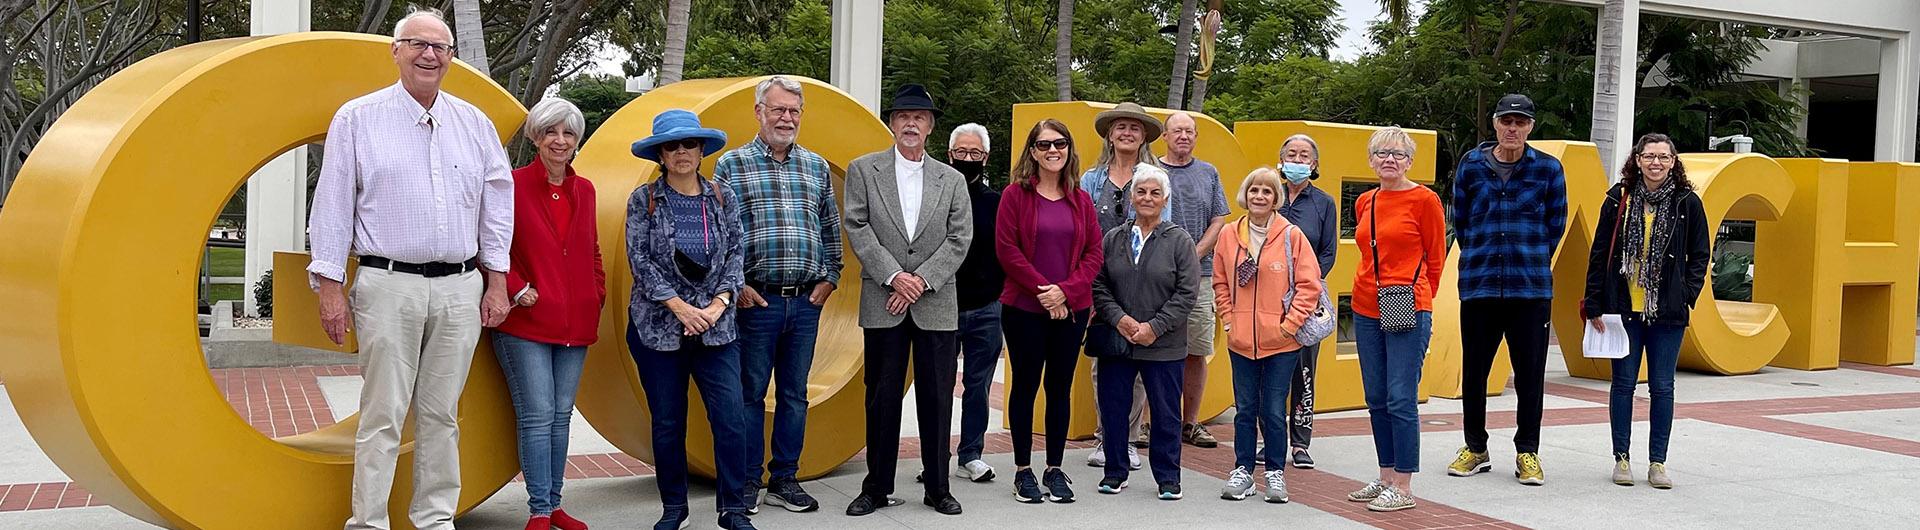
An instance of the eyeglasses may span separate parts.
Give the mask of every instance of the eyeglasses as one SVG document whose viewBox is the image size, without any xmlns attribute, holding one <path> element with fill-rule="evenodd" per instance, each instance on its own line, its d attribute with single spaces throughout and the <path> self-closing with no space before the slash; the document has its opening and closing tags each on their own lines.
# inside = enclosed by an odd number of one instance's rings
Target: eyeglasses
<svg viewBox="0 0 1920 530">
<path fill-rule="evenodd" d="M 1033 148 L 1038 151 L 1062 150 L 1061 151 L 1069 150 L 1071 146 L 1071 141 L 1064 139 L 1056 139 L 1054 140 L 1038 140 L 1033 143 Z"/>
<path fill-rule="evenodd" d="M 763 107 L 766 112 L 776 117 L 797 117 L 801 114 L 802 109 L 798 107 Z"/>
<path fill-rule="evenodd" d="M 1395 161 L 1406 161 L 1411 158 L 1411 154 L 1402 150 L 1395 150 L 1384 149 L 1380 150 L 1375 150 L 1370 153 L 1375 159 L 1391 159 Z"/>
<path fill-rule="evenodd" d="M 949 153 L 951 158 L 962 160 L 973 161 L 984 160 L 987 154 L 986 151 L 975 149 L 950 149 Z"/>
<path fill-rule="evenodd" d="M 400 38 L 395 41 L 406 45 L 412 50 L 418 52 L 424 51 L 430 49 L 442 56 L 451 55 L 455 49 L 454 45 L 433 42 L 421 39 L 411 38 Z"/>
<path fill-rule="evenodd" d="M 699 139 L 684 139 L 665 143 L 661 145 L 661 149 L 665 151 L 696 150 L 703 148 L 704 141 Z"/>
<path fill-rule="evenodd" d="M 1678 158 L 1669 154 L 1646 153 L 1638 155 L 1639 161 L 1651 163 L 1656 162 L 1664 164 L 1671 163 Z"/>
</svg>

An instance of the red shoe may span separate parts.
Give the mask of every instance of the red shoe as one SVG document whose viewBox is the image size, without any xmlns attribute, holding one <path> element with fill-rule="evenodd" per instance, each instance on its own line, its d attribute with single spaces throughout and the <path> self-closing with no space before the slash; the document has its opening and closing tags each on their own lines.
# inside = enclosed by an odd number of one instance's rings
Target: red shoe
<svg viewBox="0 0 1920 530">
<path fill-rule="evenodd" d="M 552 526 L 561 530 L 589 530 L 587 524 L 566 514 L 563 510 L 557 509 L 550 516 Z"/>
<path fill-rule="evenodd" d="M 549 516 L 531 516 L 524 530 L 551 530 L 552 526 Z"/>
</svg>

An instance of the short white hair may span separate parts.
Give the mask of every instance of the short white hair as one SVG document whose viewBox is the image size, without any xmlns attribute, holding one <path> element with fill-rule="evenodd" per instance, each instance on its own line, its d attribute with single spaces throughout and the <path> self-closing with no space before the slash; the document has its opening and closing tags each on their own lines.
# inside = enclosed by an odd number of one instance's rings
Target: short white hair
<svg viewBox="0 0 1920 530">
<path fill-rule="evenodd" d="M 435 8 L 429 7 L 411 6 L 408 13 L 396 22 L 393 28 L 392 36 L 396 39 L 400 38 L 401 33 L 406 24 L 417 18 L 432 18 L 448 29 L 451 38 L 451 28 L 442 12 Z"/>
<path fill-rule="evenodd" d="M 575 133 L 577 137 L 584 136 L 584 116 L 576 105 L 567 100 L 557 97 L 550 97 L 540 100 L 529 112 L 523 133 L 529 140 L 538 141 L 546 130 L 556 125 L 561 125 L 564 129 Z"/>
<path fill-rule="evenodd" d="M 1410 135 L 1402 129 L 1397 127 L 1386 127 L 1376 131 L 1369 140 L 1367 156 L 1371 159 L 1373 152 L 1391 146 L 1403 146 L 1408 155 L 1409 160 L 1413 159 L 1416 151 L 1416 144 Z"/>
<path fill-rule="evenodd" d="M 949 146 L 953 145 L 962 135 L 973 135 L 980 139 L 982 146 L 982 150 L 990 152 L 991 143 L 988 130 L 983 126 L 977 123 L 966 123 L 957 127 L 951 132 L 949 140 Z"/>
<path fill-rule="evenodd" d="M 1163 193 L 1172 194 L 1170 179 L 1167 172 L 1159 167 L 1141 162 L 1134 167 L 1131 183 L 1135 187 L 1144 182 L 1156 182 L 1160 185 Z"/>
<path fill-rule="evenodd" d="M 795 80 L 782 76 L 774 75 L 758 84 L 755 90 L 755 104 L 765 104 L 767 91 L 775 86 L 795 95 L 801 101 L 801 105 L 804 106 L 804 98 L 801 84 Z"/>
<path fill-rule="evenodd" d="M 1320 159 L 1320 152 L 1316 141 L 1309 135 L 1303 133 L 1290 136 L 1283 141 L 1280 154 L 1283 159 L 1285 155 L 1286 146 L 1294 142 L 1298 141 L 1306 143 L 1309 148 L 1311 159 L 1317 163 Z"/>
</svg>

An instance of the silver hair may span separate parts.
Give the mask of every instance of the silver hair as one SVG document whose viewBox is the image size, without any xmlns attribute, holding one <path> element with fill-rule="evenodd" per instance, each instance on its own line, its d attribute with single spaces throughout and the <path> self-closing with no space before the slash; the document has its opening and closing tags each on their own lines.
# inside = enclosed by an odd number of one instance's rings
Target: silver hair
<svg viewBox="0 0 1920 530">
<path fill-rule="evenodd" d="M 396 39 L 400 38 L 401 31 L 407 23 L 415 19 L 424 17 L 431 18 L 439 22 L 444 26 L 448 28 L 451 37 L 451 27 L 448 23 L 443 13 L 438 9 L 430 7 L 410 6 L 409 12 L 396 22 L 393 28 L 392 36 Z"/>
<path fill-rule="evenodd" d="M 530 140 L 537 142 L 546 130 L 556 125 L 561 125 L 564 129 L 575 133 L 577 139 L 585 135 L 583 114 L 574 103 L 558 97 L 549 97 L 541 100 L 530 110 L 522 133 Z"/>
<path fill-rule="evenodd" d="M 1163 193 L 1172 194 L 1170 179 L 1167 172 L 1156 165 L 1152 165 L 1142 162 L 1134 167 L 1131 185 L 1137 187 L 1140 183 L 1148 181 L 1160 183 Z"/>
<path fill-rule="evenodd" d="M 990 151 L 991 143 L 988 130 L 983 126 L 977 123 L 966 123 L 957 127 L 951 132 L 949 140 L 949 146 L 955 143 L 963 135 L 971 134 L 979 138 L 981 142 L 983 151 Z"/>
<path fill-rule="evenodd" d="M 1281 146 L 1281 158 L 1284 159 L 1286 146 L 1296 141 L 1303 141 L 1309 146 L 1312 159 L 1317 163 L 1320 159 L 1320 152 L 1316 141 L 1309 135 L 1303 133 L 1301 134 L 1295 134 L 1285 139 Z"/>
<path fill-rule="evenodd" d="M 793 94 L 801 100 L 802 107 L 804 104 L 804 97 L 801 84 L 795 80 L 782 76 L 774 75 L 758 84 L 755 90 L 755 101 L 757 105 L 765 103 L 768 90 L 776 86 Z"/>
<path fill-rule="evenodd" d="M 1416 153 L 1416 144 L 1409 134 L 1399 127 L 1386 127 L 1376 131 L 1370 138 L 1367 153 L 1370 160 L 1372 156 L 1372 152 L 1391 145 L 1397 144 L 1404 147 L 1409 156 L 1410 161 Z"/>
</svg>

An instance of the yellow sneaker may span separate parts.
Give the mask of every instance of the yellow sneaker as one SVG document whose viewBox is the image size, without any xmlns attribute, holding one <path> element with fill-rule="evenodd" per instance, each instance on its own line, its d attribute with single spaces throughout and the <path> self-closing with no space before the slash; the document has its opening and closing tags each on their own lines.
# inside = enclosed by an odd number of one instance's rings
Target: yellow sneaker
<svg viewBox="0 0 1920 530">
<path fill-rule="evenodd" d="M 1455 476 L 1469 476 L 1491 470 L 1490 459 L 1485 452 L 1474 452 L 1466 447 L 1462 447 L 1453 463 L 1448 466 L 1448 474 Z"/>
<path fill-rule="evenodd" d="M 1515 475 L 1520 483 L 1533 486 L 1543 485 L 1545 481 L 1544 476 L 1537 453 L 1521 453 L 1516 456 L 1516 468 Z"/>
</svg>

